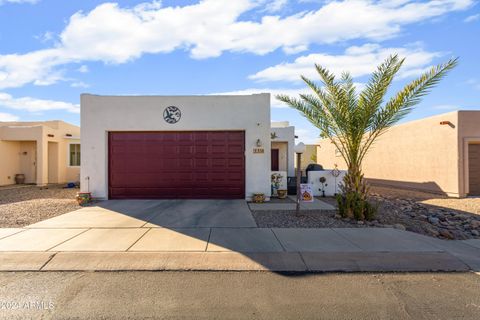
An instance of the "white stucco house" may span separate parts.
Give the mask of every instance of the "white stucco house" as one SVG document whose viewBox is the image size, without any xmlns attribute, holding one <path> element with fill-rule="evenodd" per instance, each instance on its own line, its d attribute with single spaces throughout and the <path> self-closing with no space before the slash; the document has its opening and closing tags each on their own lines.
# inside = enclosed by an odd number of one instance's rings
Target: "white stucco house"
<svg viewBox="0 0 480 320">
<path fill-rule="evenodd" d="M 272 128 L 270 122 L 270 94 L 227 96 L 106 96 L 82 94 L 81 99 L 81 133 L 82 139 L 81 186 L 82 192 L 91 192 L 94 198 L 124 199 L 145 198 L 224 199 L 249 199 L 253 193 L 263 193 L 269 197 L 271 190 L 271 157 L 272 141 L 274 148 L 288 148 L 292 154 L 279 155 L 279 166 L 290 174 L 293 170 L 293 128 L 287 125 Z M 272 140 L 272 131 L 277 133 L 277 138 Z M 288 137 L 283 131 L 291 133 Z"/>
</svg>

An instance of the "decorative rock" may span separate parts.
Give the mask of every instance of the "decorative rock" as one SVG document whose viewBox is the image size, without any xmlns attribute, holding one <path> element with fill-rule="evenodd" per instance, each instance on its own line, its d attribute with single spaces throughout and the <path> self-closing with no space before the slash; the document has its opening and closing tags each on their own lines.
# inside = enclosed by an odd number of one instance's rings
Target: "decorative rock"
<svg viewBox="0 0 480 320">
<path fill-rule="evenodd" d="M 435 217 L 430 216 L 429 218 L 428 216 L 428 221 L 433 224 L 437 224 L 439 223 L 439 219 Z"/>
<path fill-rule="evenodd" d="M 471 230 L 470 233 L 474 236 L 480 236 L 480 232 L 477 230 Z"/>
<path fill-rule="evenodd" d="M 401 224 L 396 224 L 392 226 L 396 229 L 397 229 L 405 231 L 406 229 L 407 228 L 403 225 Z"/>
<path fill-rule="evenodd" d="M 454 238 L 452 234 L 447 230 L 443 229 L 442 228 L 439 232 L 439 234 L 443 237 L 448 239 L 452 239 Z"/>
<path fill-rule="evenodd" d="M 457 231 L 459 230 L 455 231 L 454 232 L 454 238 L 457 240 L 465 240 L 469 238 L 461 231 Z"/>
<path fill-rule="evenodd" d="M 472 220 L 470 223 L 471 228 L 474 229 L 480 228 L 480 221 L 476 220 Z"/>
<path fill-rule="evenodd" d="M 364 221 L 360 221 L 362 220 L 358 221 L 357 222 L 358 225 L 363 225 L 364 223 Z"/>
</svg>

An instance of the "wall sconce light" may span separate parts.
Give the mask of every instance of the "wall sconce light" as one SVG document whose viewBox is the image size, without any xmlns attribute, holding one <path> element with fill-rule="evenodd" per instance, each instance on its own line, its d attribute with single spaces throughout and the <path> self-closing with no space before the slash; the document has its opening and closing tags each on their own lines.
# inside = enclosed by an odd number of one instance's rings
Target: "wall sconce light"
<svg viewBox="0 0 480 320">
<path fill-rule="evenodd" d="M 455 125 L 449 121 L 442 121 L 441 120 L 440 125 L 447 125 L 451 127 L 451 128 L 455 128 Z"/>
<path fill-rule="evenodd" d="M 48 137 L 52 137 L 53 139 L 54 135 L 52 134 L 47 134 Z"/>
<path fill-rule="evenodd" d="M 67 133 L 66 136 L 67 137 L 72 137 L 72 134 Z"/>
<path fill-rule="evenodd" d="M 258 147 L 262 147 L 262 143 L 260 139 L 257 139 L 256 142 L 256 146 Z"/>
</svg>

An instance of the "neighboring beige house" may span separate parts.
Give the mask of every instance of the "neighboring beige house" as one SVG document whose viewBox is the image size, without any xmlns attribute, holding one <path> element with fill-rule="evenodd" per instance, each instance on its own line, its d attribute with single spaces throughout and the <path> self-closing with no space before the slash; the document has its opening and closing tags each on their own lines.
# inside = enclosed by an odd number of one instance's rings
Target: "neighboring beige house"
<svg viewBox="0 0 480 320">
<path fill-rule="evenodd" d="M 61 121 L 47 121 L 43 122 L 0 122 L 0 185 L 6 185 L 15 184 L 15 174 L 25 174 L 25 183 L 41 185 L 52 183 L 74 182 L 79 181 L 80 163 L 80 127 Z"/>
<path fill-rule="evenodd" d="M 468 195 L 480 196 L 480 111 L 455 111 L 394 126 L 389 131 L 379 138 L 365 158 L 363 169 L 365 175 L 372 183 L 427 191 L 457 197 L 464 197 Z M 345 164 L 341 156 L 330 141 L 324 139 L 319 142 L 320 146 L 316 160 L 325 167 L 331 168 L 337 163 L 340 169 L 345 169 Z"/>
</svg>

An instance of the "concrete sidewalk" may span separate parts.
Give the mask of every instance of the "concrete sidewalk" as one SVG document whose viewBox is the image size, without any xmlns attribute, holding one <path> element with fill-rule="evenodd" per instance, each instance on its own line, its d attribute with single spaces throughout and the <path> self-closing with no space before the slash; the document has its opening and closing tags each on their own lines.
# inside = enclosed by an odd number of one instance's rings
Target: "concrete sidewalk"
<svg viewBox="0 0 480 320">
<path fill-rule="evenodd" d="M 0 229 L 0 271 L 37 270 L 239 270 L 261 270 L 303 272 L 342 271 L 457 271 L 480 270 L 480 240 L 456 241 L 441 240 L 391 228 L 337 228 L 331 229 L 257 228 L 154 228 L 145 226 L 125 228 L 34 228 Z"/>
</svg>

